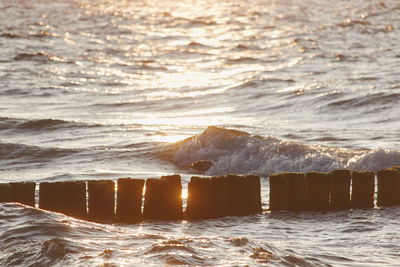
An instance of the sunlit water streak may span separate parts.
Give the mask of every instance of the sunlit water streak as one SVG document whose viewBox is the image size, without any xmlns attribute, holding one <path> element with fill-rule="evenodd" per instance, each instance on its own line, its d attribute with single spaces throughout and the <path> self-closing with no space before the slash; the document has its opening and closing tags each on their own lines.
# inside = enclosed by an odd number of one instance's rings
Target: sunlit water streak
<svg viewBox="0 0 400 267">
<path fill-rule="evenodd" d="M 399 137 L 400 59 L 400 4 L 395 0 L 375 1 L 277 0 L 248 2 L 240 0 L 129 1 L 97 0 L 23 0 L 9 1 L 0 1 L 0 182 L 31 180 L 38 182 L 74 179 L 115 179 L 119 177 L 155 177 L 169 173 L 182 173 L 185 185 L 192 172 L 183 166 L 197 160 L 210 159 L 216 163 L 206 174 L 253 173 L 263 176 L 263 208 L 268 206 L 268 181 L 265 177 L 274 172 L 324 170 L 342 168 L 374 170 L 400 164 Z M 212 265 L 358 266 L 397 265 L 399 256 L 398 208 L 318 214 L 268 213 L 247 217 L 194 222 L 147 222 L 136 225 L 102 225 L 79 221 L 57 214 L 40 211 L 12 204 L 0 204 L 0 266 L 50 265 L 157 266 L 167 264 Z"/>
</svg>

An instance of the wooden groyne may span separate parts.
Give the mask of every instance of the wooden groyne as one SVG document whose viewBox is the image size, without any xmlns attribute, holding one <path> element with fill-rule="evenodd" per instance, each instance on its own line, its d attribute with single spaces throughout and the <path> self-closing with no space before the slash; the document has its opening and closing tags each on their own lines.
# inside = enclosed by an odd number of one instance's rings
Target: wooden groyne
<svg viewBox="0 0 400 267">
<path fill-rule="evenodd" d="M 114 222 L 135 223 L 144 220 L 176 220 L 187 219 L 191 220 L 212 218 L 216 218 L 231 215 L 241 216 L 261 212 L 261 198 L 260 177 L 248 175 L 244 176 L 231 175 L 207 178 L 192 177 L 188 186 L 189 190 L 187 201 L 186 211 L 183 211 L 181 175 L 171 175 L 158 178 L 141 179 L 125 178 L 118 178 L 117 185 L 111 180 L 100 180 L 53 182 L 43 182 L 39 184 L 39 193 L 38 208 L 61 213 L 74 217 L 92 221 L 110 223 Z M 6 183 L 0 184 L 0 202 L 17 202 L 35 207 L 35 192 L 36 184 L 32 182 L 22 182 L 20 183 Z"/>
<path fill-rule="evenodd" d="M 242 216 L 261 212 L 261 193 L 260 180 L 259 176 L 255 176 L 247 175 L 243 176 L 235 175 L 227 175 L 208 178 L 192 177 L 188 185 L 188 195 L 186 213 L 188 219 L 197 219 L 216 218 L 226 216 Z"/>
<path fill-rule="evenodd" d="M 39 193 L 38 203 L 34 203 L 36 186 L 34 182 L 0 183 L 0 202 L 17 202 L 46 210 L 62 213 L 74 217 L 99 222 L 114 223 L 112 222 L 134 223 L 146 220 L 179 220 L 183 219 L 192 220 L 214 218 L 229 216 L 243 216 L 262 212 L 261 190 L 260 177 L 252 175 L 229 175 L 204 178 L 193 176 L 188 184 L 188 195 L 185 210 L 182 204 L 182 191 L 181 176 L 176 174 L 157 178 L 140 179 L 126 178 L 120 178 L 115 182 L 111 180 L 70 181 L 60 182 L 43 182 L 38 185 Z M 269 211 L 273 212 L 281 210 L 296 211 L 331 211 L 375 207 L 375 194 L 378 207 L 400 205 L 400 167 L 393 167 L 376 172 L 364 171 L 336 170 L 328 173 L 316 172 L 299 173 L 293 172 L 287 172 L 270 175 Z"/>
<path fill-rule="evenodd" d="M 356 209 L 374 208 L 375 204 L 374 201 L 377 194 L 377 207 L 383 207 L 400 205 L 400 168 L 394 167 L 376 172 L 366 171 L 337 170 L 327 173 L 318 172 L 298 173 L 289 173 L 291 172 L 270 175 L 270 211 L 280 210 L 303 211 L 322 211 Z M 377 187 L 374 185 L 377 179 Z"/>
<path fill-rule="evenodd" d="M 353 172 L 346 170 L 337 170 L 327 173 L 318 172 L 298 173 L 287 173 L 275 174 L 270 177 L 270 209 L 274 211 L 279 210 L 306 211 L 315 211 L 344 210 L 352 208 L 362 208 L 373 207 L 374 179 L 374 172 Z"/>
<path fill-rule="evenodd" d="M 51 211 L 59 212 L 73 217 L 82 218 L 86 218 L 87 213 L 86 208 L 86 182 L 80 181 L 68 181 L 66 182 L 53 182 L 55 183 L 44 182 L 39 184 L 39 208 Z"/>
</svg>

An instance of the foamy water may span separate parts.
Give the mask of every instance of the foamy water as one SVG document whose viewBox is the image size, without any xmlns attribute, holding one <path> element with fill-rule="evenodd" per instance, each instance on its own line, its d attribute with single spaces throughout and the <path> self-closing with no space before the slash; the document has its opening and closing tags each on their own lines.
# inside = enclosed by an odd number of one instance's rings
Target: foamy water
<svg viewBox="0 0 400 267">
<path fill-rule="evenodd" d="M 223 0 L 218 2 L 205 0 L 166 1 L 60 0 L 53 1 L 37 0 L 0 1 L 0 182 L 17 181 L 43 181 L 156 177 L 170 173 L 182 173 L 184 186 L 193 174 L 184 166 L 196 160 L 211 159 L 215 164 L 206 174 L 251 173 L 262 176 L 264 214 L 239 218 L 233 217 L 197 222 L 146 222 L 136 225 L 102 225 L 77 220 L 58 214 L 37 210 L 14 204 L 0 204 L 0 266 L 105 266 L 214 265 L 353 266 L 399 266 L 399 208 L 325 213 L 268 213 L 268 174 L 285 171 L 326 171 L 337 169 L 375 170 L 400 164 L 400 114 L 399 110 L 400 96 L 400 6 L 397 0 L 375 1 L 280 0 L 264 1 Z"/>
</svg>

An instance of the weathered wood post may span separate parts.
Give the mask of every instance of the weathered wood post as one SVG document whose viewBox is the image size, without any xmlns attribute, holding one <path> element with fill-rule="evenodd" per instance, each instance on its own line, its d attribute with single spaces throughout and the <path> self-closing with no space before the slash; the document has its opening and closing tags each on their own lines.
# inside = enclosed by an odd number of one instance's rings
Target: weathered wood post
<svg viewBox="0 0 400 267">
<path fill-rule="evenodd" d="M 351 174 L 351 170 L 335 170 L 331 172 L 332 174 L 332 185 L 331 189 L 332 189 L 331 195 L 330 208 L 333 210 L 345 210 L 350 208 L 350 192 Z"/>
<path fill-rule="evenodd" d="M 11 187 L 9 183 L 0 183 L 0 202 L 11 202 Z"/>
<path fill-rule="evenodd" d="M 352 171 L 352 185 L 351 204 L 351 208 L 374 208 L 374 202 L 375 180 L 375 174 L 370 171 Z"/>
<path fill-rule="evenodd" d="M 51 211 L 59 212 L 64 214 L 70 216 L 83 219 L 87 217 L 86 194 L 86 183 L 82 181 L 67 181 L 65 182 L 43 182 L 39 184 L 39 208 Z"/>
<path fill-rule="evenodd" d="M 387 206 L 400 205 L 400 173 L 398 170 L 389 168 L 390 169 L 381 170 L 377 172 L 378 188 L 377 205 L 381 207 L 383 206 Z"/>
<path fill-rule="evenodd" d="M 282 210 L 301 211 L 307 209 L 308 201 L 306 191 L 306 179 L 304 173 L 290 172 L 283 172 L 285 173 L 275 174 L 271 175 L 270 180 L 270 210 Z"/>
<path fill-rule="evenodd" d="M 308 196 L 308 209 L 314 211 L 325 211 L 329 210 L 330 198 L 330 191 L 331 179 L 332 177 L 330 173 L 314 172 L 307 172 L 306 175 L 306 189 Z"/>
<path fill-rule="evenodd" d="M 273 174 L 269 177 L 270 185 L 270 189 L 269 208 L 271 211 L 284 210 L 288 210 L 290 206 L 290 196 L 288 188 L 288 182 L 286 176 L 287 175 L 280 173 L 282 174 Z"/>
<path fill-rule="evenodd" d="M 143 194 L 144 180 L 142 179 L 123 178 L 119 178 L 117 182 L 118 187 L 117 196 L 117 200 L 116 215 L 119 221 L 127 223 L 132 223 L 140 221 L 142 218 L 142 213 L 141 211 Z"/>
<path fill-rule="evenodd" d="M 227 177 L 225 176 L 216 176 L 211 178 L 211 189 L 212 217 L 214 218 L 223 217 L 228 215 L 229 202 L 228 201 L 228 196 Z"/>
<path fill-rule="evenodd" d="M 250 214 L 254 213 L 258 213 L 262 211 L 261 196 L 261 190 L 260 177 L 258 176 L 252 175 L 248 175 L 247 177 L 246 175 L 247 181 L 247 213 Z"/>
<path fill-rule="evenodd" d="M 146 180 L 146 185 L 144 203 L 143 215 L 145 219 L 156 220 L 163 219 L 164 215 L 164 209 L 163 204 L 164 196 L 163 196 L 165 189 L 165 183 L 159 179 L 155 178 L 150 178 Z"/>
<path fill-rule="evenodd" d="M 63 213 L 70 216 L 77 218 L 87 218 L 86 191 L 86 182 L 82 181 L 68 181 L 61 184 L 64 190 L 64 194 L 61 194 L 63 199 L 62 198 Z"/>
<path fill-rule="evenodd" d="M 14 183 L 10 183 L 11 195 L 11 201 L 14 202 L 18 202 L 26 205 L 35 206 L 35 190 L 36 184 L 33 182 L 12 182 Z"/>
<path fill-rule="evenodd" d="M 113 181 L 109 180 L 93 180 L 88 182 L 88 199 L 89 219 L 96 221 L 105 222 L 114 220 L 115 196 L 115 186 Z"/>
<path fill-rule="evenodd" d="M 248 196 L 247 183 L 247 177 L 235 175 L 227 175 L 228 197 L 228 215 L 239 216 L 245 215 L 249 212 L 247 210 L 248 204 L 248 199 L 247 194 Z"/>
<path fill-rule="evenodd" d="M 60 182 L 41 182 L 39 185 L 39 208 L 45 210 L 58 212 L 62 212 L 62 197 L 61 195 L 63 194 L 62 189 L 62 183 Z"/>
<path fill-rule="evenodd" d="M 163 176 L 160 178 L 162 182 L 165 189 L 164 194 L 163 193 L 164 199 L 162 203 L 164 207 L 164 219 L 174 220 L 183 219 L 182 202 L 182 191 L 181 176 L 176 174 L 175 175 Z"/>
<path fill-rule="evenodd" d="M 204 219 L 212 217 L 212 205 L 211 201 L 212 197 L 211 191 L 212 193 L 211 179 L 209 178 L 191 177 L 191 180 L 188 185 L 188 196 L 187 203 L 186 212 L 188 219 Z"/>
<path fill-rule="evenodd" d="M 287 192 L 289 201 L 288 206 L 288 210 L 295 211 L 303 211 L 307 209 L 307 205 L 306 182 L 306 178 L 304 173 L 296 172 L 285 172 L 287 173 L 283 173 L 285 177 L 287 184 Z"/>
</svg>

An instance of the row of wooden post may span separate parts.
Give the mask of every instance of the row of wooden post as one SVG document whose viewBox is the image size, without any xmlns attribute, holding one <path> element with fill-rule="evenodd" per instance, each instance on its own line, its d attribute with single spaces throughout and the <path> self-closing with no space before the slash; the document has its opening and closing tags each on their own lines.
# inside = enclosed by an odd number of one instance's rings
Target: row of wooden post
<svg viewBox="0 0 400 267">
<path fill-rule="evenodd" d="M 122 178 L 117 180 L 117 191 L 115 195 L 115 183 L 110 180 L 43 182 L 39 184 L 39 208 L 62 213 L 74 217 L 103 222 L 123 222 L 132 223 L 147 219 L 165 220 L 182 219 L 197 219 L 216 218 L 226 216 L 240 216 L 261 212 L 261 189 L 259 176 L 247 175 L 242 176 L 234 175 L 219 176 L 208 178 L 192 177 L 188 185 L 188 194 L 186 212 L 182 209 L 182 188 L 180 175 L 172 175 L 159 178 L 140 179 Z M 375 184 L 375 173 L 370 171 L 336 170 L 328 173 L 313 172 L 303 173 L 286 172 L 270 175 L 270 194 L 269 207 L 270 211 L 283 210 L 301 211 L 308 210 L 316 211 L 341 210 L 353 208 L 374 208 Z M 400 168 L 394 167 L 376 172 L 377 182 L 377 207 L 400 205 Z M 0 202 L 18 202 L 28 205 L 35 206 L 35 192 L 36 184 L 32 182 L 0 183 Z M 146 185 L 143 204 L 143 190 Z"/>
<path fill-rule="evenodd" d="M 374 207 L 375 184 L 375 173 L 371 171 L 362 171 L 337 170 L 327 173 L 316 172 L 300 173 L 285 173 L 275 174 L 270 176 L 270 199 L 269 203 L 271 211 L 282 210 L 302 211 L 307 210 L 316 211 L 339 210 L 344 210 L 352 208 L 370 208 Z M 376 173 L 377 181 L 377 206 L 381 207 L 397 205 L 400 205 L 400 174 L 399 169 L 394 167 L 389 169 L 381 170 Z"/>
<path fill-rule="evenodd" d="M 115 200 L 115 185 L 113 181 L 107 180 L 52 182 L 43 182 L 39 184 L 39 208 L 62 213 L 73 217 L 102 222 L 119 222 L 132 223 L 147 219 L 163 220 L 215 218 L 230 215 L 245 215 L 261 211 L 260 177 L 256 176 L 242 176 L 232 175 L 208 178 L 192 177 L 188 187 L 188 195 L 186 213 L 183 212 L 182 203 L 182 188 L 180 175 L 163 176 L 158 179 L 154 178 L 144 179 L 121 178 L 117 180 L 117 191 Z M 18 202 L 28 205 L 35 206 L 35 190 L 36 184 L 31 182 L 0 184 L 0 202 Z M 144 185 L 146 185 L 144 197 L 144 203 L 142 203 Z"/>
</svg>

